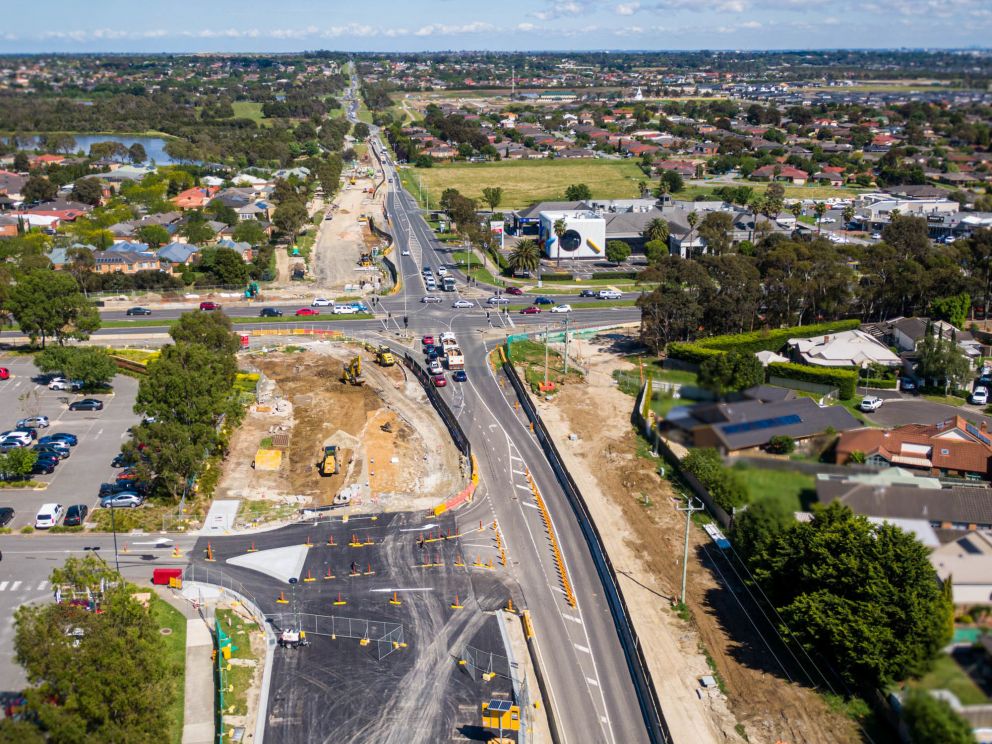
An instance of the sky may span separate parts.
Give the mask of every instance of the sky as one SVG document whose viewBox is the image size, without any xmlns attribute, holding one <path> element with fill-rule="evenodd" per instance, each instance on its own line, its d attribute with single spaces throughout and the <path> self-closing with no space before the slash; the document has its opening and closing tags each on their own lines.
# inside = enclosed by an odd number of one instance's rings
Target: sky
<svg viewBox="0 0 992 744">
<path fill-rule="evenodd" d="M 475 0 L 205 0 L 196 3 L 185 0 L 49 0 L 7 3 L 0 13 L 0 53 L 41 52 L 283 52 L 320 49 L 349 51 L 687 49 L 937 48 L 988 47 L 992 25 L 991 0 L 832 0 L 816 3 L 806 0 L 506 0 L 482 3 Z"/>
</svg>

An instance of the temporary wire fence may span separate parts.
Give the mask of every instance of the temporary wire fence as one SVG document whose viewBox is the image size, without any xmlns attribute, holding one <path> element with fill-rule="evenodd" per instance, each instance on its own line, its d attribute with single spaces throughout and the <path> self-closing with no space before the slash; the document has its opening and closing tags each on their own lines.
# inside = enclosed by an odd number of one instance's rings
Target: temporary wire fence
<svg viewBox="0 0 992 744">
<path fill-rule="evenodd" d="M 266 619 L 278 630 L 289 629 L 302 631 L 308 634 L 325 636 L 358 639 L 366 645 L 376 644 L 377 656 L 379 661 L 405 645 L 402 625 L 393 623 L 363 619 L 308 613 L 291 612 L 267 615 Z"/>
</svg>

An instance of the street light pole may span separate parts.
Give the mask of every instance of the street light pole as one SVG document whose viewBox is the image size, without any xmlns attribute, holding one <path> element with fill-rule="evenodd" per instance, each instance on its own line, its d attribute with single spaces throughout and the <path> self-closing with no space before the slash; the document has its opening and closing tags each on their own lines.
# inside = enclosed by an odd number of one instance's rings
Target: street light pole
<svg viewBox="0 0 992 744">
<path fill-rule="evenodd" d="M 685 607 L 686 599 L 687 566 L 689 539 L 689 529 L 692 513 L 703 510 L 703 504 L 693 497 L 687 494 L 685 507 L 676 507 L 678 511 L 683 511 L 686 515 L 686 521 L 684 541 L 684 550 L 681 589 L 681 604 Z"/>
<path fill-rule="evenodd" d="M 549 341 L 550 343 L 549 332 L 550 325 L 546 323 L 545 342 L 545 367 L 544 384 L 545 390 L 547 390 L 549 381 Z"/>
<path fill-rule="evenodd" d="M 113 496 L 110 502 L 112 521 L 112 526 L 114 549 L 115 564 L 117 573 L 120 575 L 119 558 L 117 538 L 115 518 L 115 507 L 113 503 Z"/>
</svg>

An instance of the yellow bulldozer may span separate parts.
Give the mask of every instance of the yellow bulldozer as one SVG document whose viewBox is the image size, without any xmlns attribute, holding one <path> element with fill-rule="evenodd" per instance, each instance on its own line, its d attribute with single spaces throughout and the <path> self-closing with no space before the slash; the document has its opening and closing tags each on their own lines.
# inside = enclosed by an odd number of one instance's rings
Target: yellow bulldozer
<svg viewBox="0 0 992 744">
<path fill-rule="evenodd" d="M 388 367 L 395 365 L 396 360 L 388 346 L 380 345 L 376 351 L 376 359 L 379 366 Z"/>
<path fill-rule="evenodd" d="M 344 366 L 343 371 L 342 381 L 355 386 L 360 386 L 364 384 L 364 380 L 361 377 L 361 358 L 358 356 L 354 356 L 349 363 Z"/>
<path fill-rule="evenodd" d="M 362 253 L 358 262 L 358 266 L 365 268 L 369 267 L 374 266 L 374 261 L 373 257 L 371 253 Z"/>
<path fill-rule="evenodd" d="M 328 445 L 323 448 L 323 455 L 319 467 L 320 476 L 329 476 L 339 473 L 339 468 L 337 454 L 337 447 L 333 445 Z"/>
</svg>

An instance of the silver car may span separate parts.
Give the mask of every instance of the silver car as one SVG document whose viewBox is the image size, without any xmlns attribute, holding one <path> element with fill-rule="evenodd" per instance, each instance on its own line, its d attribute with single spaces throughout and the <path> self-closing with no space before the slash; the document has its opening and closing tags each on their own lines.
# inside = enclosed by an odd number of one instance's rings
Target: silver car
<svg viewBox="0 0 992 744">
<path fill-rule="evenodd" d="M 464 299 L 459 299 L 452 303 L 452 308 L 463 309 L 470 308 L 474 307 L 474 302 Z"/>
</svg>

